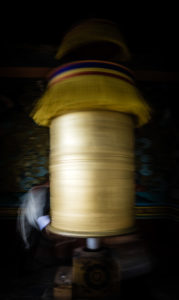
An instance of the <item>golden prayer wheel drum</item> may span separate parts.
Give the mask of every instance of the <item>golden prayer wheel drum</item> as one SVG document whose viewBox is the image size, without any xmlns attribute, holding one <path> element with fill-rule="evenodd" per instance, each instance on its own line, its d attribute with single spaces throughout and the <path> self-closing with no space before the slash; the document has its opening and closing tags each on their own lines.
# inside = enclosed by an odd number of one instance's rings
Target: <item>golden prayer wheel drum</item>
<svg viewBox="0 0 179 300">
<path fill-rule="evenodd" d="M 133 228 L 134 224 L 134 132 L 133 118 L 129 115 L 117 112 L 109 111 L 81 111 L 64 114 L 53 119 L 50 126 L 50 180 L 51 184 L 50 188 L 51 198 L 51 223 L 49 228 L 52 232 L 64 235 L 80 237 L 96 237 L 117 235 L 130 232 Z"/>
</svg>

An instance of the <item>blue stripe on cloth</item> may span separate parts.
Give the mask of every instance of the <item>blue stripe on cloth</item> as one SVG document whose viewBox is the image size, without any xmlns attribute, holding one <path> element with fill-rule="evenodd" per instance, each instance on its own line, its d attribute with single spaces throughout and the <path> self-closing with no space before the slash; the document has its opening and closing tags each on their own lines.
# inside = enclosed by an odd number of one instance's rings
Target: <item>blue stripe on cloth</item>
<svg viewBox="0 0 179 300">
<path fill-rule="evenodd" d="M 90 61 L 82 61 L 80 62 L 70 63 L 61 67 L 53 71 L 49 77 L 49 81 L 50 80 L 56 76 L 64 72 L 80 68 L 103 68 L 116 71 L 121 72 L 129 76 L 133 79 L 134 79 L 134 77 L 130 70 L 120 65 L 115 64 L 106 62 Z"/>
</svg>

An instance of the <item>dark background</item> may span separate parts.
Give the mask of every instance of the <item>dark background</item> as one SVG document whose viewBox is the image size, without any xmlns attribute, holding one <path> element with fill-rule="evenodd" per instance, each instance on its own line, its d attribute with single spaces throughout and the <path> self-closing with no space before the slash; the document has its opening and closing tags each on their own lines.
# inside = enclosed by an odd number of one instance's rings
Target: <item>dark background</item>
<svg viewBox="0 0 179 300">
<path fill-rule="evenodd" d="M 0 13 L 0 40 L 1 44 L 0 59 L 0 67 L 53 67 L 57 65 L 54 55 L 66 31 L 81 20 L 88 18 L 105 18 L 117 23 L 132 54 L 131 64 L 134 70 L 170 72 L 176 75 L 179 64 L 178 47 L 179 28 L 177 12 L 179 8 L 171 2 L 158 4 L 146 1 L 141 5 L 126 3 L 122 3 L 118 1 L 105 3 L 101 2 L 73 2 L 64 3 L 55 1 L 39 3 L 27 1 L 19 5 L 15 2 L 3 4 Z M 178 221 L 171 219 L 160 218 L 147 220 L 137 219 L 138 229 L 147 246 L 157 262 L 150 278 L 147 282 L 147 289 L 155 287 L 159 292 L 155 299 L 177 299 L 178 263 Z M 6 218 L 1 218 L 1 248 L 2 252 L 1 259 L 1 274 L 3 286 L 2 291 L 3 295 L 9 294 L 9 288 L 15 288 L 15 282 L 22 279 L 25 274 L 33 274 L 34 270 L 29 267 L 29 262 L 33 261 L 34 249 L 26 251 L 17 233 L 16 224 L 16 218 Z M 158 109 L 170 108 L 176 135 L 178 131 L 178 83 L 176 78 L 174 82 L 170 83 L 170 87 L 165 89 L 165 83 L 154 83 L 152 87 L 149 81 L 144 85 L 138 82 L 152 105 Z M 28 100 L 39 95 L 42 91 L 43 80 L 28 80 L 24 79 L 18 80 L 12 77 L 8 78 L 1 76 L 0 83 L 1 93 L 12 99 L 17 111 L 23 110 L 23 103 L 19 101 L 19 95 L 24 94 L 25 90 L 28 95 L 27 89 L 33 91 Z M 135 292 L 142 298 L 142 293 L 147 294 L 147 290 L 142 290 L 139 279 Z M 164 97 L 159 97 L 161 90 Z M 7 190 L 11 190 L 11 187 L 7 185 Z M 179 146 L 174 143 L 174 148 Z M 42 243 L 42 248 L 47 245 Z M 178 136 L 174 137 L 178 140 Z"/>
<path fill-rule="evenodd" d="M 105 18 L 117 23 L 124 37 L 129 48 L 133 54 L 154 54 L 163 57 L 163 63 L 165 67 L 170 65 L 171 69 L 177 69 L 178 53 L 178 28 L 177 5 L 173 3 L 164 3 L 160 4 L 156 2 L 146 2 L 142 4 L 114 1 L 103 3 L 100 1 L 92 2 L 94 1 L 87 2 L 57 3 L 54 1 L 48 2 L 38 6 L 29 1 L 20 5 L 11 3 L 11 5 L 3 4 L 1 8 L 1 16 L 0 20 L 1 28 L 1 39 L 2 45 L 7 43 L 12 44 L 22 43 L 35 44 L 46 44 L 59 45 L 64 34 L 70 27 L 86 18 Z M 11 48 L 9 52 L 13 52 L 13 48 Z"/>
</svg>

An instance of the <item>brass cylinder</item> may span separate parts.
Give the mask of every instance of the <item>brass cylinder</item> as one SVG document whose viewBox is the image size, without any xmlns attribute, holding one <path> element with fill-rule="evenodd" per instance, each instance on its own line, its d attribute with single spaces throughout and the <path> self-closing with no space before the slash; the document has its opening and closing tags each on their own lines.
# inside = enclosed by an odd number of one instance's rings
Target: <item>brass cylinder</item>
<svg viewBox="0 0 179 300">
<path fill-rule="evenodd" d="M 51 212 L 51 223 L 48 229 L 53 232 L 64 235 L 80 237 L 93 237 L 117 235 L 130 232 L 134 226 L 134 127 L 132 117 L 126 114 L 110 111 L 80 111 L 66 114 L 53 119 L 50 128 L 50 190 Z"/>
</svg>

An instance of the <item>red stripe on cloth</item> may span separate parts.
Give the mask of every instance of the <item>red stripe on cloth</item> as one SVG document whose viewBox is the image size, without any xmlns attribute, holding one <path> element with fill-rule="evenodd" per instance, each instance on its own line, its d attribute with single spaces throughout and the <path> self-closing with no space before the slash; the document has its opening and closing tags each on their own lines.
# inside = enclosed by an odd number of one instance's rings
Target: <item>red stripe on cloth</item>
<svg viewBox="0 0 179 300">
<path fill-rule="evenodd" d="M 83 72 L 78 72 L 74 74 L 71 74 L 64 76 L 63 77 L 53 81 L 51 84 L 49 81 L 49 86 L 51 86 L 57 83 L 58 82 L 62 81 L 66 79 L 67 79 L 81 75 L 101 75 L 109 77 L 118 78 L 116 79 L 121 79 L 129 83 L 130 84 L 134 85 L 134 83 L 130 80 L 120 75 L 110 73 L 106 72 L 98 71 L 85 71 Z"/>
<path fill-rule="evenodd" d="M 74 64 L 85 63 L 103 63 L 107 65 L 113 65 L 121 68 L 129 72 L 133 76 L 134 76 L 134 72 L 130 69 L 123 65 L 113 62 L 106 61 L 100 60 L 80 60 L 78 61 L 70 62 L 56 68 L 52 70 L 48 73 L 46 77 L 49 78 L 55 73 L 66 67 L 76 65 Z"/>
</svg>

